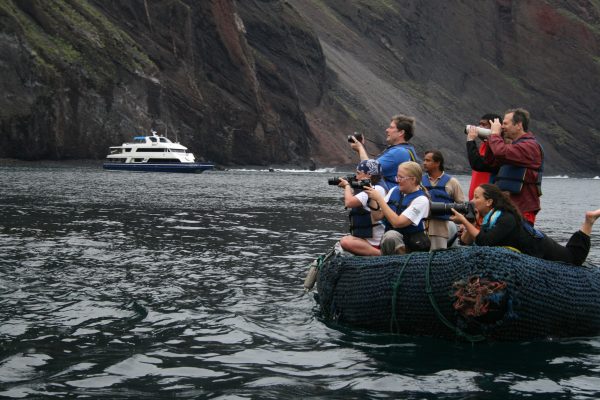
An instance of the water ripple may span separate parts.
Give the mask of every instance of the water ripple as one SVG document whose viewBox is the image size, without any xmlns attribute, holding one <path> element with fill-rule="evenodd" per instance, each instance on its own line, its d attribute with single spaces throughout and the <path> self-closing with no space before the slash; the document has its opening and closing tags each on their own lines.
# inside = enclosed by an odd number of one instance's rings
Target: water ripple
<svg viewBox="0 0 600 400">
<path fill-rule="evenodd" d="M 591 399 L 600 397 L 600 338 L 511 344 L 464 345 L 445 341 L 354 332 L 320 322 L 312 295 L 304 295 L 301 287 L 308 262 L 327 250 L 346 232 L 347 217 L 343 209 L 339 189 L 325 184 L 329 174 L 226 171 L 186 176 L 163 174 L 112 174 L 93 167 L 66 168 L 59 164 L 35 166 L 0 167 L 0 185 L 3 189 L 0 228 L 0 396 L 18 398 L 75 397 L 108 398 L 330 398 L 489 398 L 546 396 Z M 578 227 L 584 209 L 599 203 L 600 181 L 585 182 L 589 193 L 575 200 L 563 193 L 583 187 L 571 179 L 546 187 L 539 225 L 563 241 Z M 600 261 L 598 235 L 594 235 L 591 260 Z"/>
</svg>

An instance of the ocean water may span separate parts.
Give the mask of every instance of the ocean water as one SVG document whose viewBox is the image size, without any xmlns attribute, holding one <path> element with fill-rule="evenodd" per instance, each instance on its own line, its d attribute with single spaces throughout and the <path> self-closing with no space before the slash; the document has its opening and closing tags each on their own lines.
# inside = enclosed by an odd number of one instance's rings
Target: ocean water
<svg viewBox="0 0 600 400">
<path fill-rule="evenodd" d="M 438 339 L 374 334 L 325 325 L 320 319 L 312 294 L 305 295 L 301 287 L 309 261 L 330 248 L 347 229 L 340 188 L 327 186 L 327 178 L 346 173 L 248 170 L 213 171 L 198 175 L 115 172 L 103 171 L 99 165 L 68 163 L 15 163 L 0 166 L 0 398 L 211 398 L 223 399 L 270 398 L 321 398 L 504 399 L 595 399 L 600 397 L 600 338 L 545 339 L 521 343 L 485 343 L 476 345 Z M 600 208 L 600 179 L 546 178 L 538 227 L 562 242 L 581 225 L 584 210 Z M 593 248 L 588 260 L 600 266 L 600 225 L 592 238 Z M 466 191 L 469 177 L 458 176 Z"/>
</svg>

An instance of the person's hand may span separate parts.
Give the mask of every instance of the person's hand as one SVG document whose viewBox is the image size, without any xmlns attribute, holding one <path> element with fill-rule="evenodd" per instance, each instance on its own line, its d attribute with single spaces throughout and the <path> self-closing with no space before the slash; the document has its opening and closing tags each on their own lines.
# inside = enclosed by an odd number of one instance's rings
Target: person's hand
<svg viewBox="0 0 600 400">
<path fill-rule="evenodd" d="M 341 177 L 339 177 L 339 180 L 338 187 L 344 188 L 349 185 L 349 182 L 345 179 Z"/>
<path fill-rule="evenodd" d="M 372 186 L 365 186 L 363 189 L 367 194 L 369 198 L 375 200 L 378 204 L 379 202 L 380 205 L 383 200 L 383 196 Z"/>
<path fill-rule="evenodd" d="M 355 152 L 359 152 L 362 147 L 364 147 L 364 143 L 363 145 L 364 139 L 364 135 L 363 138 L 363 142 L 357 140 L 356 137 L 352 136 L 352 142 L 350 142 L 350 146 Z"/>
<path fill-rule="evenodd" d="M 492 134 L 495 134 L 500 135 L 501 133 L 501 129 L 502 125 L 498 117 L 493 120 L 494 121 L 490 120 Z"/>
<path fill-rule="evenodd" d="M 478 135 L 477 131 L 476 126 L 470 125 L 467 134 L 467 141 L 474 140 L 476 139 Z"/>
<path fill-rule="evenodd" d="M 453 214 L 449 219 L 454 222 L 458 224 L 465 224 L 467 221 L 466 217 L 462 214 L 456 211 L 455 209 L 451 208 L 451 210 Z"/>
</svg>

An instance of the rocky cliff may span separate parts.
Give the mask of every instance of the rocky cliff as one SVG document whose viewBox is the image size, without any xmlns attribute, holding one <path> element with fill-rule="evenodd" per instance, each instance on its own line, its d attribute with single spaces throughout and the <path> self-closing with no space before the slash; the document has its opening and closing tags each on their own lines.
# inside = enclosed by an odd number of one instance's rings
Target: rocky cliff
<svg viewBox="0 0 600 400">
<path fill-rule="evenodd" d="M 256 32 L 257 40 L 279 34 L 279 42 L 258 43 L 256 49 L 248 43 L 246 25 L 233 0 L 197 1 L 66 1 L 21 0 L 1 2 L 0 7 L 1 31 L 0 36 L 0 78 L 4 95 L 1 101 L 0 156 L 28 159 L 103 158 L 109 145 L 119 144 L 136 134 L 147 133 L 152 128 L 182 142 L 198 155 L 225 164 L 297 163 L 309 157 L 310 132 L 298 98 L 319 97 L 317 89 L 311 89 L 299 77 L 295 85 L 286 78 L 295 74 L 294 61 L 285 55 L 285 42 L 298 35 L 298 51 L 306 51 L 313 59 L 310 69 L 316 83 L 322 83 L 325 65 L 317 39 L 291 7 L 272 4 L 249 6 L 245 17 Z M 271 52 L 268 57 L 260 51 L 261 44 Z M 263 7 L 270 7 L 267 14 L 260 16 Z M 277 18 L 277 28 L 270 27 Z"/>
<path fill-rule="evenodd" d="M 354 163 L 344 136 L 359 129 L 375 142 L 382 142 L 390 116 L 399 112 L 417 116 L 418 124 L 414 142 L 420 150 L 435 147 L 444 151 L 451 169 L 465 169 L 463 124 L 475 122 L 481 114 L 521 105 L 532 112 L 532 129 L 545 147 L 548 173 L 600 172 L 600 115 L 598 108 L 600 93 L 600 5 L 593 0 L 415 2 L 406 0 L 385 1 L 303 0 L 120 1 L 84 0 L 7 0 L 0 3 L 0 83 L 4 94 L 0 101 L 0 157 L 30 159 L 103 158 L 107 148 L 153 128 L 184 143 L 199 156 L 224 164 L 306 164 L 311 156 L 321 165 Z M 370 153 L 376 153 L 377 146 L 369 143 Z"/>
</svg>

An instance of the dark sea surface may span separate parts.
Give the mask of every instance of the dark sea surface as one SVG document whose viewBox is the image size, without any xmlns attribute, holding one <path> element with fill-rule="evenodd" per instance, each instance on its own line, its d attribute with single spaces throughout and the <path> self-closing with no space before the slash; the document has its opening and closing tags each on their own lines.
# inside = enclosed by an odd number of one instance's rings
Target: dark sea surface
<svg viewBox="0 0 600 400">
<path fill-rule="evenodd" d="M 167 398 L 272 399 L 309 397 L 324 398 L 501 399 L 593 399 L 600 398 L 600 338 L 548 339 L 531 342 L 470 344 L 439 339 L 371 334 L 328 326 L 319 319 L 313 294 L 303 294 L 302 283 L 310 260 L 329 249 L 347 229 L 340 188 L 327 186 L 327 178 L 344 174 L 327 172 L 229 170 L 194 175 L 103 171 L 99 164 L 15 163 L 0 166 L 0 398 Z M 584 210 L 600 208 L 600 179 L 545 179 L 538 227 L 563 243 L 580 226 Z M 593 234 L 593 249 L 588 260 L 600 266 L 600 225 Z M 466 191 L 469 177 L 458 177 Z"/>
</svg>

